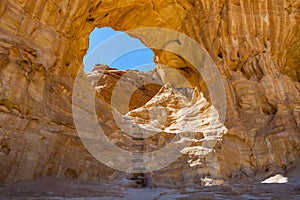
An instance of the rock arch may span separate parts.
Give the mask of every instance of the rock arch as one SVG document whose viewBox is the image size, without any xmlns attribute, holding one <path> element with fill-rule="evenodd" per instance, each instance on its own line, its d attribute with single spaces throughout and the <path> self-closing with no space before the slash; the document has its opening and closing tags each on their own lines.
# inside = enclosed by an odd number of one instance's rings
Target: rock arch
<svg viewBox="0 0 300 200">
<path fill-rule="evenodd" d="M 270 1 L 216 1 L 210 2 L 199 0 L 143 0 L 139 1 L 121 0 L 88 1 L 24 0 L 2 0 L 0 4 L 0 77 L 1 93 L 0 104 L 1 146 L 10 146 L 9 155 L 3 150 L 0 166 L 0 182 L 7 183 L 49 175 L 63 176 L 64 171 L 69 168 L 73 168 L 80 178 L 89 179 L 97 179 L 104 174 L 110 175 L 116 172 L 94 161 L 86 152 L 76 136 L 74 129 L 71 107 L 72 84 L 88 47 L 88 36 L 94 27 L 110 26 L 116 30 L 125 31 L 135 28 L 152 26 L 167 28 L 184 33 L 193 38 L 207 50 L 217 65 L 224 80 L 228 103 L 225 126 L 230 130 L 225 136 L 216 156 L 221 169 L 219 174 L 214 174 L 216 178 L 243 177 L 263 177 L 275 172 L 287 171 L 300 156 L 299 83 L 299 60 L 300 56 L 299 45 L 299 2 L 284 1 L 275 3 Z M 154 50 L 162 63 L 176 68 L 183 61 L 175 57 L 176 62 L 171 62 L 170 55 Z M 74 164 L 74 154 L 80 159 L 89 161 L 90 165 L 86 167 L 85 162 Z M 171 167 L 160 173 L 166 178 Z M 182 179 L 183 170 L 175 176 L 178 180 Z M 69 165 L 77 165 L 75 169 Z"/>
</svg>

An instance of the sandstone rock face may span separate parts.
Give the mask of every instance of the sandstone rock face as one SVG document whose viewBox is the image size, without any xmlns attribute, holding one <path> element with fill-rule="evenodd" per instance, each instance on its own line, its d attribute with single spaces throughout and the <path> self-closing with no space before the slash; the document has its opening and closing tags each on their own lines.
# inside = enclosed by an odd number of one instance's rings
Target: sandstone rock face
<svg viewBox="0 0 300 200">
<path fill-rule="evenodd" d="M 111 104 L 113 99 L 118 104 L 116 108 L 120 113 L 125 114 L 129 111 L 144 105 L 147 102 L 159 91 L 163 83 L 158 75 L 155 70 L 151 72 L 145 73 L 140 72 L 136 71 L 131 71 L 117 70 L 104 65 L 96 65 L 93 71 L 87 74 L 89 80 L 96 90 L 98 98 L 104 98 L 106 103 Z M 113 92 L 115 93 L 113 97 Z M 120 86 L 117 88 L 115 87 Z"/>
<path fill-rule="evenodd" d="M 88 36 L 95 26 L 100 27 L 108 26 L 121 31 L 144 27 L 159 27 L 172 29 L 185 34 L 197 41 L 210 55 L 220 71 L 225 89 L 227 99 L 225 124 L 218 124 L 220 132 L 207 156 L 203 157 L 203 139 L 208 138 L 202 131 L 204 124 L 196 123 L 195 128 L 201 130 L 192 146 L 182 149 L 182 156 L 177 161 L 153 174 L 155 180 L 169 185 L 180 184 L 200 183 L 203 177 L 231 180 L 247 180 L 262 179 L 278 173 L 287 173 L 300 156 L 300 0 L 285 1 L 257 0 L 252 1 L 236 0 L 223 1 L 185 0 L 170 1 L 150 0 L 133 1 L 121 0 L 88 1 L 24 0 L 2 0 L 0 4 L 0 158 L 0 183 L 6 183 L 37 178 L 43 176 L 55 176 L 94 180 L 109 180 L 118 178 L 118 172 L 102 164 L 90 155 L 80 141 L 73 121 L 72 104 L 73 83 L 88 47 Z M 135 117 L 131 121 L 137 124 L 153 124 L 146 113 L 150 111 L 156 113 L 153 101 L 163 102 L 165 93 L 168 98 L 164 100 L 168 108 L 175 108 L 170 110 L 170 115 L 177 113 L 179 109 L 173 106 L 175 96 L 191 101 L 196 105 L 207 102 L 202 114 L 195 112 L 199 117 L 211 123 L 212 118 L 206 117 L 203 113 L 213 110 L 205 83 L 199 74 L 195 73 L 195 67 L 182 58 L 169 52 L 153 49 L 158 59 L 158 66 L 168 66 L 182 74 L 193 88 L 183 90 L 189 91 L 195 89 L 193 99 L 181 93 L 176 88 L 156 85 L 151 85 L 145 90 L 138 90 L 132 99 L 126 116 L 127 108 L 120 108 L 120 116 Z M 100 82 L 94 82 L 97 91 L 96 107 L 99 112 L 99 120 L 114 143 L 130 143 L 130 139 L 124 140 L 117 133 L 118 127 L 112 120 L 110 105 L 111 86 L 106 84 L 108 80 L 115 81 L 119 79 L 123 72 L 112 72 L 103 69 Z M 172 133 L 167 133 L 164 138 L 154 138 L 151 144 L 165 145 Z M 182 44 L 179 40 L 164 44 L 176 48 Z M 149 47 L 151 42 L 133 33 Z M 171 75 L 166 75 L 164 81 L 173 80 Z M 186 124 L 198 120 L 186 118 Z M 170 118 L 168 127 L 177 122 Z M 159 36 L 160 32 L 153 32 L 153 37 Z M 163 68 L 160 74 L 169 74 Z M 153 75 L 140 75 L 147 78 Z M 94 81 L 92 73 L 90 80 Z M 179 84 L 178 87 L 187 87 Z"/>
</svg>

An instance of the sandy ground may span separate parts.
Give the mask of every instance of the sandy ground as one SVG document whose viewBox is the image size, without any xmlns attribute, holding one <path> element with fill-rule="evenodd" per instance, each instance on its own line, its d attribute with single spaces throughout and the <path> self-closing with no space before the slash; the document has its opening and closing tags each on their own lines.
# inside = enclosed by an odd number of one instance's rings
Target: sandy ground
<svg viewBox="0 0 300 200">
<path fill-rule="evenodd" d="M 196 186 L 185 188 L 176 189 L 158 188 L 126 188 L 115 183 L 107 184 L 95 182 L 72 180 L 56 178 L 43 178 L 32 181 L 16 183 L 8 186 L 0 187 L 0 199 L 54 199 L 61 199 L 82 200 L 86 199 L 99 200 L 123 200 L 127 199 L 132 200 L 160 200 L 179 199 L 183 200 L 198 199 L 204 200 L 209 199 L 223 200 L 226 199 L 230 200 L 237 199 L 261 200 L 282 199 L 282 200 L 291 199 L 300 200 L 300 164 L 299 167 L 294 169 L 287 178 L 287 183 L 272 183 L 264 184 L 260 183 L 248 184 L 237 184 L 222 186 Z"/>
</svg>

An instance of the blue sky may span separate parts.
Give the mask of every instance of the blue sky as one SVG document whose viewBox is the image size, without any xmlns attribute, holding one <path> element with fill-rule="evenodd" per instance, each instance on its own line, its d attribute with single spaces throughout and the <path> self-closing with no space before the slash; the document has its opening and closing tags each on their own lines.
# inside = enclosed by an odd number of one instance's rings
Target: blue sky
<svg viewBox="0 0 300 200">
<path fill-rule="evenodd" d="M 90 72 L 93 68 L 95 64 L 106 64 L 113 68 L 122 69 L 137 69 L 141 71 L 148 71 L 154 68 L 153 56 L 154 56 L 153 52 L 148 48 L 139 40 L 131 37 L 125 33 L 116 31 L 108 27 L 102 28 L 95 28 L 93 32 L 90 35 L 89 44 L 89 48 L 87 54 L 83 59 L 84 63 L 84 72 Z"/>
</svg>

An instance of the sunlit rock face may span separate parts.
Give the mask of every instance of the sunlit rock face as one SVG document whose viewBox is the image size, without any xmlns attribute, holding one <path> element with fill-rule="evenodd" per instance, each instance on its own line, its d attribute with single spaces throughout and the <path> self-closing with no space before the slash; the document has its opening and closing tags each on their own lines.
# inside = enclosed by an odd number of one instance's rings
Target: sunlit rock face
<svg viewBox="0 0 300 200">
<path fill-rule="evenodd" d="M 134 70 L 119 70 L 111 68 L 105 65 L 96 65 L 93 71 L 87 74 L 89 80 L 95 89 L 98 98 L 103 99 L 106 103 L 111 104 L 122 114 L 126 114 L 129 111 L 144 105 L 147 102 L 159 91 L 163 84 L 163 83 L 156 70 L 151 71 L 147 73 L 141 72 Z"/>
<path fill-rule="evenodd" d="M 166 1 L 155 0 L 123 1 L 65 1 L 1 0 L 0 5 L 0 73 L 0 183 L 9 183 L 21 180 L 28 180 L 44 176 L 53 176 L 95 180 L 108 180 L 117 179 L 116 171 L 102 164 L 90 155 L 80 141 L 73 122 L 72 103 L 73 83 L 88 47 L 88 36 L 95 26 L 99 27 L 108 26 L 121 31 L 144 27 L 158 27 L 172 29 L 187 35 L 199 43 L 209 54 L 220 71 L 226 94 L 226 119 L 223 124 L 219 121 L 211 133 L 217 132 L 217 139 L 209 146 L 211 150 L 203 150 L 204 144 L 210 138 L 202 131 L 205 126 L 199 119 L 207 120 L 208 125 L 213 118 L 205 117 L 205 112 L 211 112 L 217 117 L 217 109 L 210 104 L 209 93 L 203 79 L 194 71 L 197 67 L 180 57 L 169 52 L 153 49 L 156 56 L 157 68 L 162 80 L 172 85 L 153 85 L 146 89 L 147 93 L 137 90 L 136 96 L 146 99 L 132 98 L 128 112 L 126 107 L 121 108 L 120 116 L 130 118 L 131 122 L 145 126 L 164 128 L 172 127 L 183 132 L 192 131 L 181 127 L 182 124 L 194 124 L 196 135 L 191 147 L 182 148 L 182 155 L 177 161 L 153 174 L 154 180 L 172 185 L 200 183 L 203 177 L 216 179 L 250 181 L 288 172 L 300 155 L 300 17 L 300 1 L 248 1 L 238 0 L 220 1 L 188 0 Z M 115 142 L 130 144 L 130 138 L 122 139 L 117 133 L 118 127 L 113 121 L 109 98 L 111 94 L 111 85 L 105 83 L 109 80 L 115 81 L 115 75 L 120 76 L 125 72 L 109 73 L 94 83 L 96 90 L 96 106 L 100 122 L 105 128 L 106 134 Z M 168 124 L 155 124 L 151 113 L 156 113 L 154 102 L 164 102 L 168 111 L 167 120 Z M 158 134 L 153 141 L 157 148 L 163 146 L 174 133 L 168 132 L 161 139 Z M 196 110 L 190 118 L 185 115 L 192 111 L 193 105 L 202 105 L 205 109 Z M 164 45 L 176 48 L 183 44 L 179 41 L 169 41 Z M 174 102 L 178 98 L 185 103 L 179 107 L 174 106 Z M 138 35 L 130 34 L 141 39 L 148 47 L 152 44 Z M 152 32 L 152 37 L 158 37 L 161 32 Z M 189 109 L 186 114 L 179 111 L 183 108 Z M 136 73 L 133 77 L 140 76 L 153 76 Z M 183 94 L 180 90 L 187 90 L 190 95 Z M 175 120 L 179 115 L 183 117 L 182 121 Z M 183 76 L 186 81 L 178 81 Z"/>
</svg>

